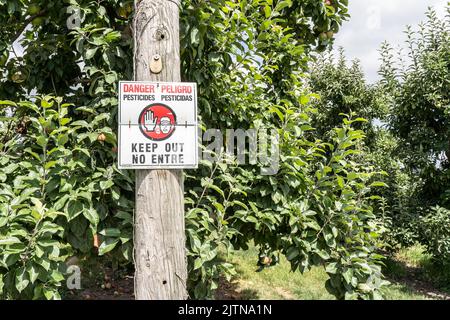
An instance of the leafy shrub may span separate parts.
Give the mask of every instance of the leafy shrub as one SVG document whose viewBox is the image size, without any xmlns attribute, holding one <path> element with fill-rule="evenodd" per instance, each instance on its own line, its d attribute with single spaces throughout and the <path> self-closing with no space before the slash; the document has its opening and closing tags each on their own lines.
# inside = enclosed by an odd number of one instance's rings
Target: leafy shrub
<svg viewBox="0 0 450 320">
<path fill-rule="evenodd" d="M 384 195 L 389 205 L 388 215 L 392 223 L 389 239 L 391 243 L 410 246 L 417 242 L 426 244 L 433 254 L 437 254 L 440 249 L 445 251 L 446 234 L 440 232 L 432 235 L 434 222 L 445 222 L 444 213 L 435 206 L 448 207 L 445 194 L 449 184 L 450 153 L 449 96 L 446 84 L 449 80 L 449 16 L 440 19 L 434 10 L 430 9 L 427 13 L 427 20 L 415 30 L 409 26 L 406 31 L 406 45 L 410 61 L 406 63 L 400 55 L 395 55 L 390 45 L 384 42 L 381 52 L 383 62 L 380 73 L 383 77 L 380 84 L 385 90 L 388 103 L 390 107 L 385 117 L 390 135 L 391 147 L 387 150 L 382 147 L 375 159 L 390 175 L 386 182 L 391 186 Z M 438 244 L 442 242 L 442 247 L 438 250 Z M 437 240 L 438 234 L 442 236 L 441 240 Z M 425 217 L 420 217 L 425 213 Z"/>
<path fill-rule="evenodd" d="M 437 206 L 430 209 L 429 213 L 421 217 L 419 221 L 420 242 L 426 246 L 428 252 L 432 254 L 434 259 L 440 264 L 450 264 L 450 210 Z"/>
<path fill-rule="evenodd" d="M 408 55 L 411 59 L 410 63 L 404 64 L 400 57 L 396 61 L 392 48 L 387 44 L 383 44 L 381 52 L 383 61 L 381 72 L 383 85 L 392 98 L 391 107 L 389 113 L 389 127 L 399 141 L 396 153 L 404 165 L 406 172 L 411 175 L 413 181 L 421 181 L 421 185 L 411 194 L 411 198 L 416 198 L 418 206 L 430 207 L 440 204 L 449 184 L 450 152 L 450 137 L 449 114 L 450 96 L 447 87 L 450 77 L 448 63 L 450 56 L 450 29 L 449 14 L 444 18 L 440 19 L 435 11 L 431 9 L 427 13 L 427 20 L 415 31 L 409 26 L 406 32 L 407 36 L 406 45 L 408 49 Z"/>
<path fill-rule="evenodd" d="M 74 252 L 90 253 L 93 248 L 93 236 L 98 233 L 102 235 L 102 243 L 99 249 L 100 256 L 110 251 L 120 242 L 120 254 L 129 260 L 131 253 L 131 224 L 130 203 L 116 185 L 132 190 L 132 182 L 126 173 L 121 174 L 112 166 L 104 167 L 92 157 L 93 154 L 102 155 L 106 163 L 114 161 L 115 155 L 111 148 L 115 143 L 115 136 L 109 128 L 93 129 L 108 118 L 108 114 L 95 115 L 90 121 L 75 121 L 69 116 L 75 112 L 73 105 L 63 104 L 61 98 L 42 97 L 33 102 L 21 102 L 3 101 L 0 105 L 9 107 L 13 117 L 9 117 L 1 129 L 3 140 L 0 144 L 1 155 L 0 182 L 0 262 L 1 278 L 4 284 L 2 294 L 7 297 L 58 298 L 57 288 L 64 279 L 65 259 Z"/>
</svg>

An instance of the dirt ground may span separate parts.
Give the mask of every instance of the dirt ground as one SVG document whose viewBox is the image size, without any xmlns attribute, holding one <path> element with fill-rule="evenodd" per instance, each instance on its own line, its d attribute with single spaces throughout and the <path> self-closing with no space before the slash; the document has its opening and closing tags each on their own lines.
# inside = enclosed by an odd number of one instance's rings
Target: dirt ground
<svg viewBox="0 0 450 320">
<path fill-rule="evenodd" d="M 110 268 L 101 268 L 101 270 L 97 270 L 90 272 L 90 276 L 82 282 L 82 290 L 72 290 L 65 293 L 64 298 L 68 300 L 134 300 L 134 280 L 133 273 L 128 270 L 123 270 L 120 272 L 115 272 Z M 413 267 L 407 267 L 406 274 L 387 279 L 393 283 L 398 283 L 406 286 L 414 291 L 423 295 L 431 299 L 442 300 L 450 300 L 450 295 L 437 289 L 430 283 L 421 279 L 419 275 L 420 271 Z M 219 283 L 219 287 L 215 294 L 215 299 L 220 300 L 238 300 L 255 299 L 255 296 L 247 290 L 242 290 L 239 287 L 239 282 L 235 280 L 229 282 L 222 278 Z"/>
<path fill-rule="evenodd" d="M 90 277 L 86 281 L 82 281 L 82 290 L 72 290 L 67 292 L 65 298 L 68 300 L 134 300 L 134 278 L 132 273 L 129 274 L 113 272 L 112 268 L 105 268 L 100 271 L 96 270 L 96 274 Z"/>
</svg>

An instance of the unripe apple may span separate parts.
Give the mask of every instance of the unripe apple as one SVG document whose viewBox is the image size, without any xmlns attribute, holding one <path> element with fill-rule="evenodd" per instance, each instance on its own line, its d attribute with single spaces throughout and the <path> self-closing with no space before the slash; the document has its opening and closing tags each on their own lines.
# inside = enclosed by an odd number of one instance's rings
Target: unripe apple
<svg viewBox="0 0 450 320">
<path fill-rule="evenodd" d="M 271 263 L 271 259 L 269 257 L 265 256 L 264 258 L 263 256 L 260 260 L 261 264 L 265 265 L 269 265 Z"/>
<path fill-rule="evenodd" d="M 39 5 L 33 3 L 32 5 L 31 3 L 27 10 L 27 13 L 30 15 L 34 15 L 38 14 L 41 10 L 41 7 L 40 9 Z"/>
<path fill-rule="evenodd" d="M 128 16 L 127 9 L 124 7 L 119 7 L 117 10 L 117 15 L 122 18 L 127 18 Z"/>
<path fill-rule="evenodd" d="M 25 73 L 19 70 L 20 71 L 16 71 L 11 77 L 11 80 L 16 83 L 20 83 L 24 82 L 27 78 L 27 77 Z"/>
<path fill-rule="evenodd" d="M 32 25 L 36 27 L 42 25 L 44 22 L 44 18 L 42 17 L 36 17 L 36 18 L 32 20 Z"/>
<path fill-rule="evenodd" d="M 326 34 L 326 35 L 328 39 L 332 39 L 334 35 L 334 32 L 332 31 L 328 31 Z"/>
<path fill-rule="evenodd" d="M 98 141 L 103 142 L 107 139 L 106 138 L 105 134 L 101 133 L 100 133 L 97 138 Z"/>
</svg>

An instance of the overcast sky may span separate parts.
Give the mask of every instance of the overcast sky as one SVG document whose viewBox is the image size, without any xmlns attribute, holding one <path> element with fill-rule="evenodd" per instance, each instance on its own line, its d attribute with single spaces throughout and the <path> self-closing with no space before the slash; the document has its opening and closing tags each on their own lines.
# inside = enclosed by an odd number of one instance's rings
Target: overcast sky
<svg viewBox="0 0 450 320">
<path fill-rule="evenodd" d="M 378 77 L 377 72 L 380 64 L 378 50 L 382 42 L 386 40 L 394 46 L 402 45 L 405 39 L 404 31 L 407 24 L 415 27 L 426 18 L 425 13 L 430 6 L 434 7 L 440 16 L 444 17 L 447 0 L 349 0 L 349 9 L 351 16 L 350 20 L 344 23 L 343 27 L 336 36 L 335 48 L 342 46 L 345 50 L 347 58 L 351 60 L 358 58 L 361 62 L 367 78 L 371 82 L 377 81 Z"/>
</svg>

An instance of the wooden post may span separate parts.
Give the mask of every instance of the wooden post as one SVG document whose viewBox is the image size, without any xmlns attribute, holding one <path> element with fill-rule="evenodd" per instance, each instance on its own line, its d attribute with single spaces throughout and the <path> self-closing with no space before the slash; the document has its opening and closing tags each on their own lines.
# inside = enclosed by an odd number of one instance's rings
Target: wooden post
<svg viewBox="0 0 450 320">
<path fill-rule="evenodd" d="M 135 299 L 140 300 L 162 300 L 187 299 L 186 283 L 187 275 L 187 261 L 185 247 L 184 195 L 182 170 L 136 170 L 135 248 Z M 134 76 L 136 81 L 180 81 L 179 10 L 179 0 L 135 0 L 134 43 Z"/>
</svg>

